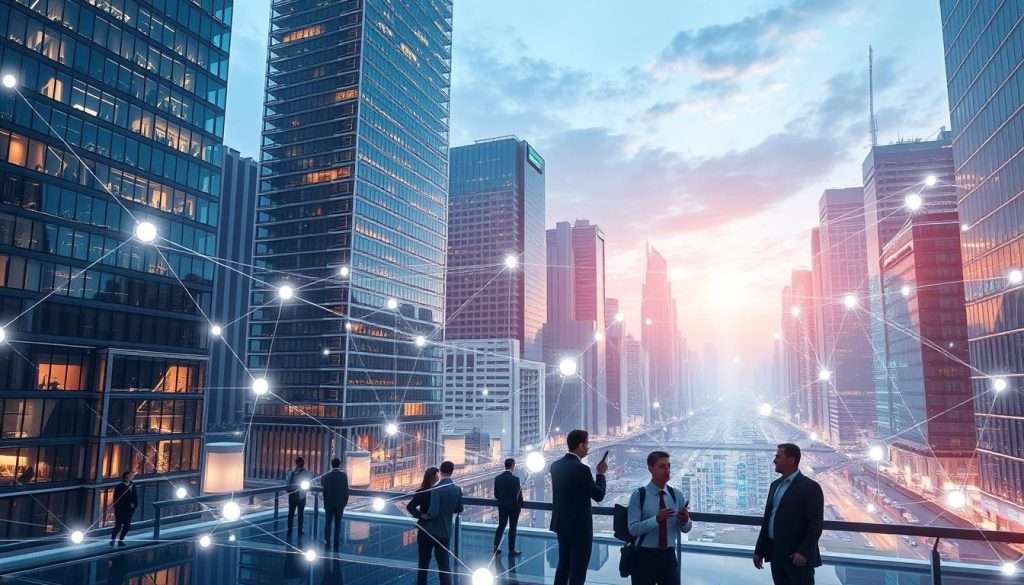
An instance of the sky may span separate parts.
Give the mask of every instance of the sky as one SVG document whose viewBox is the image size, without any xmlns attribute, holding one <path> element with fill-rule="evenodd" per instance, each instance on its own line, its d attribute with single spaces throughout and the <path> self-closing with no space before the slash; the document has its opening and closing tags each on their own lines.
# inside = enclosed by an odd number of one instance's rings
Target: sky
<svg viewBox="0 0 1024 585">
<path fill-rule="evenodd" d="M 737 356 L 742 363 L 757 364 L 770 358 L 772 340 L 779 327 L 781 292 L 793 269 L 810 266 L 810 230 L 817 222 L 817 201 L 825 188 L 861 185 L 861 164 L 869 148 L 867 51 L 870 43 L 875 53 L 875 106 L 880 144 L 911 138 L 930 138 L 949 123 L 938 0 L 637 0 L 628 3 L 605 0 L 520 0 L 516 2 L 454 0 L 451 139 L 452 147 L 489 137 L 515 135 L 530 142 L 547 160 L 547 224 L 588 218 L 606 232 L 607 295 L 620 298 L 630 331 L 638 332 L 644 242 L 662 251 L 670 266 L 682 333 L 692 349 L 714 342 L 721 357 Z M 270 0 L 236 0 L 224 143 L 258 159 Z"/>
</svg>

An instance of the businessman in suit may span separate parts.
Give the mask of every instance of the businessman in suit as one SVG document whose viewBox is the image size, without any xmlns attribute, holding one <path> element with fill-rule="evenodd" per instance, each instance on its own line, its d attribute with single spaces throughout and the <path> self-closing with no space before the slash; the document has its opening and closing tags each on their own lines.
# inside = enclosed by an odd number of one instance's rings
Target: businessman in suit
<svg viewBox="0 0 1024 585">
<path fill-rule="evenodd" d="M 324 536 L 327 547 L 332 546 L 332 523 L 333 525 L 333 547 L 340 547 L 340 535 L 343 513 L 349 498 L 349 486 L 346 472 L 340 470 L 341 460 L 336 457 L 331 460 L 331 470 L 320 479 L 323 493 L 325 516 Z"/>
<path fill-rule="evenodd" d="M 426 531 L 430 537 L 425 546 L 419 546 L 419 566 L 421 570 L 417 573 L 417 585 L 426 585 L 427 575 L 426 569 L 429 565 L 429 560 L 432 550 L 437 562 L 440 585 L 451 585 L 451 574 L 449 554 L 453 516 L 463 512 L 462 489 L 453 483 L 451 477 L 454 471 L 454 464 L 450 461 L 444 461 L 440 466 L 440 480 L 431 491 L 427 513 L 420 515 L 420 529 Z"/>
<path fill-rule="evenodd" d="M 600 503 L 605 496 L 607 463 L 603 458 L 597 466 L 596 481 L 589 467 L 582 461 L 589 452 L 589 436 L 586 430 L 572 430 L 567 437 L 568 453 L 561 459 L 552 464 L 550 470 L 553 493 L 552 500 L 553 507 L 550 528 L 557 535 L 559 556 L 553 585 L 584 585 L 591 555 L 593 538 L 592 500 Z"/>
<path fill-rule="evenodd" d="M 761 570 L 765 561 L 770 562 L 773 581 L 776 585 L 814 585 L 814 568 L 822 565 L 818 543 L 823 529 L 824 498 L 822 490 L 818 483 L 801 474 L 799 470 L 801 450 L 796 444 L 785 443 L 778 445 L 774 461 L 776 472 L 782 476 L 771 484 L 760 532 L 753 557 L 754 566 Z"/>
<path fill-rule="evenodd" d="M 499 555 L 501 542 L 507 524 L 509 532 L 509 556 L 517 556 L 521 554 L 516 548 L 517 525 L 523 502 L 522 490 L 520 480 L 513 472 L 515 461 L 512 457 L 504 461 L 505 471 L 497 476 L 494 481 L 494 496 L 498 504 L 499 521 L 494 538 L 494 553 Z"/>
</svg>

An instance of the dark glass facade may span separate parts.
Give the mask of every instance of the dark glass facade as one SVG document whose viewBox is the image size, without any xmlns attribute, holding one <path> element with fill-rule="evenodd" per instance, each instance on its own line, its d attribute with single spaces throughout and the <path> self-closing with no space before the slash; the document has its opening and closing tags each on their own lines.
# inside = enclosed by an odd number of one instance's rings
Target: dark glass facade
<svg viewBox="0 0 1024 585">
<path fill-rule="evenodd" d="M 197 485 L 202 444 L 203 394 L 208 342 L 204 312 L 209 312 L 214 265 L 201 256 L 216 253 L 223 127 L 232 1 L 21 0 L 0 3 L 0 72 L 17 78 L 17 90 L 0 91 L 0 319 L 9 340 L 0 350 L 0 391 L 3 431 L 0 441 L 0 538 L 18 538 L 63 530 L 66 523 L 106 525 L 111 519 L 110 495 L 123 470 L 137 471 L 140 501 L 136 519 L 148 518 L 153 500 L 169 498 L 176 487 Z M 161 239 L 159 249 L 133 238 L 136 222 L 153 222 Z"/>
<path fill-rule="evenodd" d="M 447 308 L 446 339 L 519 339 L 525 360 L 542 360 L 543 348 L 541 334 L 546 315 L 545 196 L 545 161 L 526 141 L 509 137 L 483 141 L 451 149 L 451 166 L 446 304 Z M 518 263 L 514 269 L 505 267 L 505 258 L 512 255 Z"/>
<path fill-rule="evenodd" d="M 1024 111 L 1019 107 L 1024 99 L 1024 70 L 1019 66 L 1024 55 L 1024 2 L 969 2 L 965 0 L 940 0 L 956 175 L 960 198 L 958 205 L 960 221 L 967 229 L 962 236 L 966 304 L 971 364 L 976 368 L 972 380 L 979 433 L 978 450 L 982 489 L 1000 500 L 1024 505 L 1024 308 L 1024 285 L 1011 283 L 1007 277 L 1010 271 L 1024 269 Z M 1005 376 L 1010 390 L 993 399 L 991 376 Z"/>
<path fill-rule="evenodd" d="M 324 469 L 330 456 L 354 449 L 372 452 L 374 483 L 411 483 L 420 470 L 437 459 L 442 399 L 441 347 L 429 342 L 441 340 L 448 189 L 448 115 L 451 39 L 451 3 L 447 1 L 279 0 L 272 5 L 260 188 L 257 214 L 248 355 L 249 370 L 265 373 L 273 394 L 253 404 L 255 417 L 248 444 L 247 473 L 254 478 L 279 480 L 301 453 L 314 473 Z M 275 289 L 285 284 L 295 287 L 297 298 L 281 304 Z M 401 432 L 389 439 L 382 431 L 388 422 L 398 422 Z"/>
</svg>

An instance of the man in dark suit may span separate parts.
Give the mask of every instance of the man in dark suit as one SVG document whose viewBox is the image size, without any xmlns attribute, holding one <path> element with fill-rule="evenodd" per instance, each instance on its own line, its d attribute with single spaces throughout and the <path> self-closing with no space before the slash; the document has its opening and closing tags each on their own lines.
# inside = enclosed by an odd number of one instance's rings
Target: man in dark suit
<svg viewBox="0 0 1024 585">
<path fill-rule="evenodd" d="M 321 483 L 324 501 L 325 519 L 324 537 L 327 547 L 332 546 L 332 522 L 333 524 L 333 547 L 340 547 L 340 533 L 344 509 L 349 499 L 349 486 L 346 472 L 340 470 L 341 460 L 336 457 L 331 460 L 331 470 L 321 478 Z"/>
<path fill-rule="evenodd" d="M 307 490 L 302 487 L 304 482 L 309 482 L 312 478 L 304 465 L 303 457 L 296 457 L 295 462 L 295 468 L 289 472 L 287 479 L 288 506 L 287 525 L 287 537 L 291 537 L 293 522 L 296 516 L 298 520 L 298 534 L 300 538 L 304 535 L 304 510 L 306 502 Z"/>
<path fill-rule="evenodd" d="M 115 523 L 111 536 L 110 545 L 113 546 L 116 539 L 119 546 L 123 546 L 126 535 L 131 526 L 132 517 L 137 506 L 137 495 L 135 485 L 133 481 L 134 475 L 133 471 L 125 471 L 122 475 L 122 481 L 114 487 L 113 500 Z"/>
<path fill-rule="evenodd" d="M 582 460 L 589 452 L 589 437 L 586 430 L 572 430 L 567 437 L 568 453 L 561 459 L 552 464 L 550 469 L 553 493 L 552 500 L 553 507 L 550 528 L 557 535 L 559 556 L 553 585 L 584 585 L 592 550 L 593 536 L 592 500 L 599 503 L 603 500 L 606 490 L 605 474 L 608 466 L 604 458 L 598 463 L 596 481 L 591 474 L 590 468 Z"/>
<path fill-rule="evenodd" d="M 498 504 L 499 521 L 494 538 L 494 553 L 500 553 L 500 544 L 507 524 L 509 531 L 509 556 L 517 556 L 521 554 L 515 547 L 516 541 L 518 519 L 523 505 L 523 499 L 520 479 L 513 472 L 515 461 L 512 457 L 504 461 L 505 471 L 497 476 L 494 481 L 494 496 Z"/>
<path fill-rule="evenodd" d="M 424 542 L 429 546 L 421 546 L 418 550 L 418 566 L 422 569 L 429 567 L 429 558 L 432 550 L 437 563 L 440 585 L 451 585 L 451 572 L 449 555 L 453 516 L 463 512 L 462 489 L 453 483 L 451 477 L 454 471 L 454 464 L 450 461 L 443 461 L 439 467 L 441 480 L 431 489 L 427 513 L 420 516 L 420 529 L 425 531 L 431 538 Z M 421 569 L 417 576 L 417 585 L 426 585 L 427 572 Z"/>
<path fill-rule="evenodd" d="M 798 472 L 802 452 L 796 444 L 785 443 L 778 445 L 774 461 L 776 472 L 783 476 L 771 484 L 762 524 L 753 557 L 753 563 L 757 569 L 762 569 L 765 560 L 770 563 L 773 582 L 777 585 L 814 585 L 814 568 L 822 565 L 818 544 L 823 528 L 824 502 L 823 493 L 819 484 Z"/>
</svg>

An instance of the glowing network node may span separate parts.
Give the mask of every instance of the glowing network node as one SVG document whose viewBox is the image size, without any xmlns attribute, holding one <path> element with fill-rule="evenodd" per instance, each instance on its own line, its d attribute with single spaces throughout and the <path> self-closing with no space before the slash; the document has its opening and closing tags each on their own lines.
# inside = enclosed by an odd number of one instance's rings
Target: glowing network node
<svg viewBox="0 0 1024 585">
<path fill-rule="evenodd" d="M 793 306 L 790 311 L 791 315 L 795 318 L 799 318 L 801 316 L 802 310 L 800 306 Z"/>
<path fill-rule="evenodd" d="M 1010 285 L 1016 285 L 1021 284 L 1024 280 L 1024 271 L 1017 269 L 1012 269 L 1008 274 L 1007 279 Z"/>
<path fill-rule="evenodd" d="M 324 348 L 322 351 L 322 355 L 327 356 L 331 355 L 330 354 L 330 349 L 328 348 Z"/>
<path fill-rule="evenodd" d="M 390 310 L 396 310 L 398 307 L 398 303 L 397 299 L 393 298 L 389 298 L 386 302 L 386 308 Z"/>
<path fill-rule="evenodd" d="M 809 436 L 810 440 L 815 442 L 819 440 L 819 436 L 817 432 L 811 432 Z"/>
<path fill-rule="evenodd" d="M 694 416 L 695 414 L 696 413 L 692 410 L 689 410 L 687 414 L 690 417 Z"/>
<path fill-rule="evenodd" d="M 200 547 L 205 548 L 209 548 L 212 543 L 212 539 L 210 535 L 204 533 L 199 539 L 199 543 Z"/>
<path fill-rule="evenodd" d="M 1017 571 L 1017 565 L 1015 562 L 1005 561 L 1001 566 L 1001 571 L 1003 575 L 1008 576 L 1012 576 L 1016 575 Z"/>
<path fill-rule="evenodd" d="M 507 269 L 512 270 L 516 269 L 518 265 L 518 258 L 512 254 L 508 254 L 504 259 L 504 264 Z"/>
<path fill-rule="evenodd" d="M 959 489 L 955 489 L 947 492 L 945 496 L 945 501 L 948 507 L 956 510 L 964 508 L 967 503 L 967 497 L 964 491 Z"/>
<path fill-rule="evenodd" d="M 916 211 L 921 208 L 923 204 L 923 200 L 920 194 L 913 193 L 908 195 L 907 195 L 904 201 L 904 204 L 907 209 L 911 211 Z"/>
<path fill-rule="evenodd" d="M 961 232 L 966 232 L 970 230 L 970 226 L 967 224 L 962 224 L 960 230 L 961 228 Z"/>
<path fill-rule="evenodd" d="M 415 337 L 414 342 L 417 347 L 421 348 L 425 347 L 426 343 L 426 340 L 424 336 L 420 335 Z"/>
<path fill-rule="evenodd" d="M 236 540 L 236 535 L 233 533 L 231 533 L 228 538 L 229 542 L 235 542 Z"/>
<path fill-rule="evenodd" d="M 929 175 L 925 178 L 924 182 L 926 186 L 930 187 L 934 186 L 937 182 L 937 177 L 934 175 Z"/>
<path fill-rule="evenodd" d="M 9 89 L 13 89 L 18 83 L 17 79 L 14 75 L 10 74 L 5 74 L 2 78 L 2 83 L 5 88 Z"/>
<path fill-rule="evenodd" d="M 251 388 L 252 388 L 253 393 L 259 396 L 266 395 L 269 391 L 269 382 L 265 378 L 261 377 L 253 380 Z"/>
<path fill-rule="evenodd" d="M 175 495 L 177 499 L 185 499 L 188 495 L 188 490 L 184 487 L 178 487 L 175 491 Z"/>
<path fill-rule="evenodd" d="M 829 381 L 832 376 L 832 372 L 826 368 L 821 368 L 818 373 L 818 380 L 824 382 Z"/>
<path fill-rule="evenodd" d="M 232 522 L 240 519 L 241 515 L 241 509 L 238 503 L 233 500 L 230 500 L 222 506 L 221 513 L 224 520 Z"/>
<path fill-rule="evenodd" d="M 381 497 L 375 497 L 372 501 L 372 509 L 376 512 L 381 512 L 385 509 L 386 505 L 386 501 Z"/>
<path fill-rule="evenodd" d="M 1 343 L 5 342 L 7 338 L 7 334 L 6 331 L 4 327 L 0 327 L 0 343 Z"/>
<path fill-rule="evenodd" d="M 868 455 L 870 460 L 877 462 L 880 462 L 884 457 L 884 450 L 882 446 L 878 445 L 874 445 L 869 448 Z"/>
<path fill-rule="evenodd" d="M 771 416 L 773 409 L 770 403 L 762 403 L 759 408 L 759 416 L 766 417 Z"/>
<path fill-rule="evenodd" d="M 866 507 L 867 512 L 872 513 L 876 512 L 877 508 L 875 504 L 873 503 L 868 503 Z"/>
<path fill-rule="evenodd" d="M 214 324 L 209 329 L 211 335 L 215 337 L 220 337 L 223 331 L 221 326 Z"/>
<path fill-rule="evenodd" d="M 483 396 L 488 396 L 489 394 L 489 389 L 485 388 L 481 392 Z"/>
<path fill-rule="evenodd" d="M 906 298 L 907 297 L 909 297 L 912 291 L 911 287 L 907 285 L 903 285 L 900 290 L 901 295 Z"/>
<path fill-rule="evenodd" d="M 546 463 L 545 459 L 542 453 L 538 451 L 531 451 L 526 458 L 526 465 L 528 470 L 532 473 L 539 473 L 544 470 Z"/>
<path fill-rule="evenodd" d="M 389 436 L 395 436 L 399 432 L 399 428 L 397 424 L 393 422 L 386 424 L 385 429 L 385 433 Z"/>
<path fill-rule="evenodd" d="M 858 299 L 856 295 L 851 293 L 844 295 L 843 300 L 844 306 L 848 309 L 855 309 L 858 305 Z"/>
<path fill-rule="evenodd" d="M 282 285 L 277 291 L 279 299 L 283 301 L 288 300 L 294 297 L 294 288 L 289 285 Z"/>
<path fill-rule="evenodd" d="M 645 324 L 649 326 L 653 324 L 653 319 L 649 318 L 646 318 L 645 320 Z"/>
<path fill-rule="evenodd" d="M 652 403 L 652 407 L 655 409 L 659 409 L 660 407 L 661 406 L 659 401 L 655 401 Z"/>
<path fill-rule="evenodd" d="M 604 333 L 603 333 L 599 331 L 594 333 L 594 340 L 597 342 L 603 341 L 605 337 Z"/>
<path fill-rule="evenodd" d="M 351 331 L 352 329 L 352 323 L 347 321 L 344 326 L 346 331 Z"/>
<path fill-rule="evenodd" d="M 1004 391 L 1008 388 L 1008 382 L 1006 378 L 999 377 L 1001 378 L 994 378 L 992 382 L 992 388 L 995 393 L 1000 393 Z"/>
<path fill-rule="evenodd" d="M 85 533 L 81 530 L 73 530 L 70 535 L 70 539 L 73 544 L 81 544 L 85 538 Z"/>
<path fill-rule="evenodd" d="M 623 313 L 621 312 L 617 312 L 614 316 L 614 320 L 617 322 L 623 322 L 625 317 Z"/>
<path fill-rule="evenodd" d="M 559 364 L 559 372 L 564 377 L 570 377 L 576 375 L 578 366 L 576 360 L 571 358 L 563 358 Z"/>
<path fill-rule="evenodd" d="M 303 554 L 305 560 L 310 563 L 317 561 L 318 556 L 316 551 L 312 549 L 307 549 Z"/>
<path fill-rule="evenodd" d="M 350 274 L 351 270 L 350 270 L 349 266 L 344 265 L 339 268 L 339 276 L 343 278 L 347 278 Z"/>
<path fill-rule="evenodd" d="M 307 479 L 305 479 L 301 481 L 299 485 L 300 489 L 304 491 L 308 491 L 311 486 L 311 482 Z"/>
<path fill-rule="evenodd" d="M 153 242 L 157 236 L 157 228 L 153 223 L 146 221 L 142 222 L 139 222 L 135 227 L 134 235 L 140 242 L 149 243 Z"/>
<path fill-rule="evenodd" d="M 473 585 L 494 585 L 495 579 L 494 574 L 488 568 L 479 568 L 473 571 L 471 580 Z"/>
</svg>

